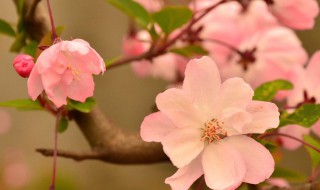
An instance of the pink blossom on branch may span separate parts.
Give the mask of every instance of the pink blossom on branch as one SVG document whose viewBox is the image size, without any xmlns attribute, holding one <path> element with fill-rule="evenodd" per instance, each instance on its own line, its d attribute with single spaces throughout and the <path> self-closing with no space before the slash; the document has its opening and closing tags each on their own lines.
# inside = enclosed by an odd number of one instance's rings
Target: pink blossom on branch
<svg viewBox="0 0 320 190">
<path fill-rule="evenodd" d="M 43 51 L 37 60 L 28 80 L 28 92 L 30 97 L 34 100 L 38 97 L 43 90 L 44 90 L 49 99 L 58 107 L 60 107 L 67 104 L 67 97 L 77 101 L 84 102 L 88 97 L 93 96 L 94 87 L 93 74 L 97 75 L 100 73 L 105 71 L 105 65 L 103 60 L 100 56 L 94 49 L 90 47 L 89 43 L 80 39 L 76 39 L 71 41 L 62 41 L 55 44 Z"/>
<path fill-rule="evenodd" d="M 158 95 L 156 99 L 157 106 L 160 111 L 145 117 L 141 127 L 141 137 L 146 141 L 161 142 L 164 150 L 178 170 L 174 175 L 166 179 L 166 183 L 170 185 L 173 190 L 187 190 L 195 180 L 204 174 L 206 184 L 211 188 L 217 190 L 230 190 L 235 189 L 243 182 L 257 184 L 269 178 L 274 169 L 274 161 L 269 151 L 264 146 L 243 134 L 252 133 L 262 133 L 271 128 L 276 128 L 279 123 L 279 114 L 277 106 L 272 103 L 252 100 L 253 89 L 240 78 L 231 78 L 221 84 L 219 72 L 214 62 L 208 57 L 204 57 L 190 61 L 187 66 L 182 89 L 171 88 Z"/>
<path fill-rule="evenodd" d="M 303 30 L 306 29 L 311 29 L 313 28 L 315 23 L 315 19 L 319 12 L 319 6 L 316 0 L 267 0 L 272 3 L 270 3 L 272 13 L 278 18 L 281 23 L 295 29 Z"/>
<path fill-rule="evenodd" d="M 293 108 L 301 106 L 303 104 L 307 103 L 311 104 L 315 103 L 320 104 L 320 87 L 319 85 L 320 81 L 320 77 L 319 73 L 320 69 L 320 51 L 317 51 L 311 58 L 309 63 L 306 68 L 300 67 L 296 67 L 291 70 L 288 75 L 287 79 L 293 83 L 294 89 L 286 93 L 288 107 L 292 107 Z M 310 128 L 305 128 L 301 126 L 297 125 L 290 125 L 280 128 L 279 131 L 286 134 L 293 136 L 302 140 L 304 135 L 309 134 L 311 131 L 320 137 L 320 121 L 318 121 Z M 297 142 L 285 137 L 279 137 L 282 146 L 290 150 L 294 150 L 301 146 L 301 143 Z"/>
<path fill-rule="evenodd" d="M 150 76 L 154 78 L 159 78 L 163 79 L 167 81 L 174 82 L 180 78 L 183 77 L 186 64 L 187 64 L 187 60 L 181 56 L 177 55 L 173 53 L 167 53 L 156 57 L 151 60 L 147 60 L 135 61 L 131 63 L 133 71 L 137 76 L 142 78 Z M 122 47 L 124 55 L 129 57 L 132 56 L 137 56 L 142 54 L 148 51 L 151 45 L 151 39 L 150 34 L 146 31 L 139 31 L 136 35 L 128 37 L 124 39 Z"/>
<path fill-rule="evenodd" d="M 210 55 L 217 61 L 223 80 L 230 77 L 242 77 L 247 82 L 254 87 L 256 87 L 261 84 L 268 81 L 286 77 L 287 73 L 295 66 L 304 64 L 308 57 L 306 51 L 304 50 L 300 41 L 294 33 L 294 32 L 289 29 L 282 27 L 275 27 L 265 30 L 256 31 L 253 36 L 250 31 L 248 33 L 244 32 L 240 38 L 233 42 L 229 41 L 225 43 L 229 45 L 234 48 L 234 49 L 218 43 L 208 41 L 210 44 L 206 46 L 211 53 Z M 219 36 L 224 35 L 218 31 L 209 36 L 208 39 L 220 39 Z M 231 39 L 227 36 L 224 38 L 220 38 L 223 43 L 225 39 Z M 229 33 L 225 35 L 233 35 L 235 34 Z"/>
</svg>

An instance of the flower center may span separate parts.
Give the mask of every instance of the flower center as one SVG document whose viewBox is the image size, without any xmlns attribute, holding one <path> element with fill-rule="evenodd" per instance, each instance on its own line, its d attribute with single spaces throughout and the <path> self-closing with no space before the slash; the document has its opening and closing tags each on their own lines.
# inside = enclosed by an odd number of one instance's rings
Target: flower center
<svg viewBox="0 0 320 190">
<path fill-rule="evenodd" d="M 254 48 L 250 50 L 246 50 L 243 52 L 241 52 L 240 56 L 241 56 L 240 60 L 238 62 L 242 67 L 244 71 L 247 71 L 249 66 L 249 65 L 253 64 L 256 60 L 255 55 L 254 55 L 257 49 L 258 48 Z"/>
<path fill-rule="evenodd" d="M 201 139 L 201 141 L 208 142 L 208 143 L 212 143 L 212 142 L 220 140 L 228 136 L 226 131 L 221 127 L 221 124 L 225 124 L 223 122 L 221 123 L 216 119 L 212 119 L 212 120 L 204 124 L 204 128 L 202 128 L 203 132 Z"/>
</svg>

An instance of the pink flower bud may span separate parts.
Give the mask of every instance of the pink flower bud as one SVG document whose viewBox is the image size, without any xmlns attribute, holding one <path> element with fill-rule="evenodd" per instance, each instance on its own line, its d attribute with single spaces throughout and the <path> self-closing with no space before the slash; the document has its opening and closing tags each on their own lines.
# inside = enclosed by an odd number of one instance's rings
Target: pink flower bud
<svg viewBox="0 0 320 190">
<path fill-rule="evenodd" d="M 32 56 L 25 54 L 21 54 L 17 56 L 16 56 L 13 62 L 13 66 L 18 74 L 22 77 L 24 78 L 28 78 L 34 66 L 34 58 Z"/>
</svg>

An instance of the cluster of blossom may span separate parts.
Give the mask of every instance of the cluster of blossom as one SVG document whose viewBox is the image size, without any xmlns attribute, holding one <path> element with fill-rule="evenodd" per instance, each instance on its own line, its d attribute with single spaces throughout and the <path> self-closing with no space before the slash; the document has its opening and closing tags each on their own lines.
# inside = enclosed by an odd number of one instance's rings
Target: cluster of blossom
<svg viewBox="0 0 320 190">
<path fill-rule="evenodd" d="M 293 83 L 295 89 L 280 94 L 277 98 L 287 100 L 286 111 L 293 111 L 305 103 L 320 103 L 320 77 L 317 73 L 320 69 L 320 52 L 315 53 L 307 65 L 308 56 L 294 32 L 291 28 L 301 30 L 313 28 L 315 18 L 319 12 L 316 0 L 196 0 L 189 5 L 196 16 L 216 4 L 221 3 L 196 24 L 176 43 L 177 48 L 190 43 L 200 45 L 208 52 L 208 56 L 188 61 L 188 59 L 173 53 L 168 53 L 131 63 L 134 72 L 139 76 L 144 77 L 148 76 L 159 77 L 174 83 L 181 82 L 180 88 L 170 88 L 156 97 L 156 103 L 159 111 L 146 117 L 141 126 L 142 140 L 160 142 L 163 146 L 164 151 L 179 170 L 165 181 L 175 190 L 186 190 L 203 174 L 207 186 L 216 190 L 234 190 L 243 183 L 259 184 L 269 178 L 273 172 L 275 163 L 271 154 L 263 145 L 248 136 L 251 134 L 260 134 L 269 129 L 277 128 L 279 124 L 279 109 L 274 103 L 252 100 L 254 93 L 252 89 L 266 82 L 278 79 L 286 79 Z M 22 77 L 28 77 L 28 91 L 30 96 L 34 101 L 44 91 L 48 99 L 58 108 L 67 104 L 67 98 L 82 102 L 93 95 L 94 85 L 92 75 L 103 73 L 106 68 L 102 58 L 86 41 L 78 39 L 70 41 L 59 40 L 40 54 L 35 65 L 32 57 L 18 56 L 14 61 L 14 67 Z M 123 51 L 125 56 L 138 56 L 148 52 L 154 44 L 148 31 L 131 32 L 124 40 Z M 309 130 L 297 125 L 283 126 L 279 131 L 301 139 L 303 135 L 312 132 L 320 136 L 320 121 Z M 164 7 L 164 2 L 160 0 L 135 0 L 152 13 Z M 285 138 L 279 137 L 282 146 L 289 149 L 294 149 L 300 146 L 298 142 Z M 175 32 L 167 39 L 174 38 Z M 161 33 L 160 29 L 156 27 L 156 32 Z"/>
<path fill-rule="evenodd" d="M 200 31 L 195 38 L 196 42 L 204 47 L 215 63 L 207 57 L 187 63 L 186 59 L 182 62 L 177 60 L 177 55 L 170 53 L 165 54 L 153 59 L 133 62 L 132 66 L 135 73 L 139 76 L 150 76 L 163 78 L 171 82 L 176 82 L 177 77 L 184 77 L 182 69 L 186 69 L 182 89 L 170 89 L 158 95 L 156 101 L 157 106 L 160 111 L 146 117 L 141 126 L 141 136 L 146 141 L 161 142 L 165 151 L 175 166 L 179 168 L 178 172 L 165 180 L 175 190 L 184 190 L 189 188 L 191 184 L 203 174 L 207 185 L 213 189 L 235 189 L 243 182 L 258 184 L 271 176 L 274 162 L 268 151 L 251 139 L 241 134 L 256 133 L 264 133 L 266 129 L 278 127 L 277 108 L 271 103 L 251 101 L 253 93 L 245 86 L 244 80 L 254 88 L 266 82 L 278 79 L 286 79 L 293 83 L 294 89 L 276 96 L 280 100 L 286 99 L 287 103 L 286 108 L 288 112 L 293 111 L 305 103 L 320 103 L 320 74 L 320 52 L 315 53 L 307 65 L 308 56 L 300 41 L 292 29 L 303 30 L 313 28 L 315 18 L 318 14 L 319 8 L 316 0 L 268 0 L 262 1 L 256 0 L 238 1 L 227 1 L 216 8 L 193 27 L 193 31 Z M 123 48 L 124 54 L 128 56 L 139 55 L 149 50 L 152 39 L 146 31 L 141 31 L 124 39 Z M 296 125 L 289 125 L 279 128 L 279 132 L 287 134 L 300 139 L 311 131 L 320 136 L 320 122 L 316 122 L 310 129 Z M 209 7 L 220 2 L 219 0 L 198 0 L 189 5 L 196 15 Z M 283 147 L 291 150 L 299 147 L 301 143 L 285 137 L 278 137 L 278 141 Z M 223 82 L 221 86 L 219 71 Z M 241 77 L 244 81 L 240 79 L 230 77 Z"/>
</svg>

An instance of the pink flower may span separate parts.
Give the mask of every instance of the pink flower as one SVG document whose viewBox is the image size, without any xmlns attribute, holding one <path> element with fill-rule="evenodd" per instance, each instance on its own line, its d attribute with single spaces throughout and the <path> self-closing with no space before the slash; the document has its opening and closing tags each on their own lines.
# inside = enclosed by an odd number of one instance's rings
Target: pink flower
<svg viewBox="0 0 320 190">
<path fill-rule="evenodd" d="M 180 56 L 172 53 L 168 53 L 154 58 L 150 61 L 148 60 L 136 61 L 131 64 L 133 70 L 136 75 L 140 77 L 146 77 L 150 76 L 154 78 L 160 78 L 165 80 L 167 81 L 174 82 L 179 79 L 178 78 L 183 76 L 183 71 L 184 73 L 185 66 L 187 63 L 186 59 Z"/>
<path fill-rule="evenodd" d="M 271 128 L 276 128 L 279 123 L 279 114 L 277 106 L 272 103 L 252 100 L 253 89 L 240 78 L 231 78 L 221 84 L 220 76 L 216 65 L 210 58 L 205 57 L 190 61 L 187 66 L 182 89 L 171 88 L 158 95 L 156 99 L 157 106 L 160 111 L 145 117 L 141 127 L 141 137 L 146 141 L 162 142 L 164 151 L 179 170 L 165 181 L 175 190 L 187 190 L 195 180 L 204 174 L 206 184 L 214 190 L 235 189 L 243 182 L 257 184 L 270 177 L 274 169 L 274 160 L 266 148 L 254 140 L 242 134 L 255 133 L 262 133 Z"/>
<path fill-rule="evenodd" d="M 219 38 L 223 43 L 228 43 L 230 47 L 227 47 L 218 43 L 213 44 L 209 47 L 210 54 L 217 62 L 223 79 L 234 77 L 242 77 L 247 82 L 254 87 L 256 87 L 261 84 L 268 81 L 286 77 L 291 68 L 298 65 L 303 65 L 306 61 L 308 56 L 301 43 L 293 31 L 283 27 L 274 27 L 267 30 L 258 31 L 253 35 L 248 36 L 245 32 L 241 38 L 237 37 L 234 42 L 228 41 L 229 42 L 224 42 L 224 39 L 231 39 L 227 36 L 224 38 Z M 211 38 L 216 39 L 215 34 L 213 34 Z M 217 37 L 222 36 L 221 32 Z"/>
<path fill-rule="evenodd" d="M 13 62 L 13 66 L 16 71 L 20 76 L 24 78 L 28 78 L 34 66 L 34 58 L 29 55 L 25 54 L 21 54 L 17 56 L 16 56 Z"/>
<path fill-rule="evenodd" d="M 140 4 L 147 10 L 150 12 L 155 12 L 161 9 L 164 5 L 164 1 L 162 0 L 133 0 Z"/>
<path fill-rule="evenodd" d="M 279 128 L 279 132 L 285 134 L 295 137 L 302 140 L 303 139 L 303 135 L 305 135 L 309 134 L 310 130 L 309 128 L 305 128 L 299 125 L 286 125 L 286 126 Z M 294 150 L 298 148 L 302 145 L 301 143 L 293 139 L 287 137 L 281 136 L 279 136 L 278 139 L 280 142 L 281 146 L 289 150 Z"/>
<path fill-rule="evenodd" d="M 301 67 L 303 66 L 293 68 L 289 73 L 287 79 L 293 83 L 294 89 L 284 94 L 287 96 L 287 103 L 289 107 L 298 107 L 306 103 L 320 103 L 320 85 L 319 87 L 320 79 L 319 71 L 320 69 L 320 51 L 317 51 L 311 58 L 309 63 L 306 68 Z M 286 134 L 296 137 L 303 140 L 303 135 L 309 134 L 311 131 L 320 137 L 320 121 L 318 121 L 310 128 L 305 128 L 298 125 L 290 125 L 280 128 L 279 131 Z M 295 141 L 291 139 L 284 137 L 278 137 L 282 143 L 283 147 L 284 147 L 290 150 L 293 150 L 301 146 L 301 143 Z"/>
<path fill-rule="evenodd" d="M 122 51 L 125 56 L 135 56 L 140 55 L 144 53 L 148 50 L 149 50 L 151 41 L 149 34 L 147 31 L 141 31 L 136 34 L 127 36 L 123 41 L 122 46 Z"/>
<path fill-rule="evenodd" d="M 148 77 L 150 76 L 154 78 L 160 78 L 171 82 L 175 82 L 179 78 L 183 77 L 184 70 L 187 63 L 186 59 L 180 56 L 173 53 L 166 53 L 168 54 L 161 55 L 150 60 L 134 61 L 131 65 L 134 72 L 137 76 L 142 77 Z M 147 31 L 139 31 L 136 36 L 124 40 L 123 47 L 123 51 L 124 55 L 129 56 L 135 56 L 139 55 L 148 51 L 151 45 L 151 37 Z"/>
<path fill-rule="evenodd" d="M 318 4 L 316 0 L 273 0 L 273 3 L 270 4 L 272 13 L 278 18 L 280 22 L 292 28 L 297 29 L 303 30 L 306 29 L 311 29 L 314 27 L 315 19 L 319 12 L 319 8 Z"/>
<path fill-rule="evenodd" d="M 28 80 L 28 92 L 30 97 L 34 100 L 38 97 L 43 90 L 45 91 L 49 99 L 58 107 L 60 107 L 67 104 L 67 97 L 77 101 L 84 102 L 89 97 L 93 95 L 94 85 L 92 74 L 98 75 L 100 73 L 105 71 L 105 65 L 102 58 L 100 56 L 94 49 L 90 47 L 89 43 L 80 39 L 76 39 L 71 41 L 62 41 L 53 45 L 42 52 L 38 59 L 34 68 L 32 71 Z"/>
</svg>

